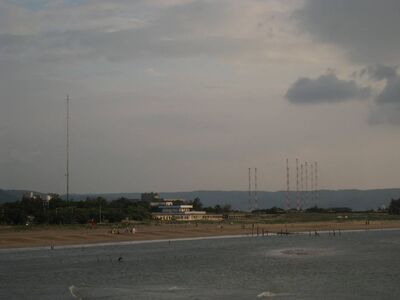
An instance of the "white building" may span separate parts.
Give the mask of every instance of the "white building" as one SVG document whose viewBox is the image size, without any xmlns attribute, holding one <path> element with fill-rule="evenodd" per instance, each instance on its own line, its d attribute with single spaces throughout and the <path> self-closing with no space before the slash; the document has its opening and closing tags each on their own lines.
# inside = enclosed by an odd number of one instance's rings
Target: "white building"
<svg viewBox="0 0 400 300">
<path fill-rule="evenodd" d="M 171 202 L 166 200 L 164 204 L 157 207 L 161 210 L 160 212 L 152 213 L 152 218 L 156 220 L 165 221 L 220 221 L 223 219 L 223 215 L 213 214 L 208 214 L 204 211 L 193 211 L 193 205 L 184 204 L 182 205 L 174 205 L 170 203 Z"/>
</svg>

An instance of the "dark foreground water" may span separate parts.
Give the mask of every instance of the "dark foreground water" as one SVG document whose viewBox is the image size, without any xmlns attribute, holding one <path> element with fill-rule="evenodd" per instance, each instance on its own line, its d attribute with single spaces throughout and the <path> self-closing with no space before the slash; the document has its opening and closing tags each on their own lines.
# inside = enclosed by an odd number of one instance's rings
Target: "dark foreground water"
<svg viewBox="0 0 400 300">
<path fill-rule="evenodd" d="M 189 299 L 263 299 L 267 298 L 284 299 L 400 299 L 400 231 L 347 232 L 339 236 L 322 235 L 318 237 L 305 235 L 221 239 L 163 242 L 122 246 L 118 245 L 86 248 L 29 250 L 19 251 L 0 251 L 0 299 Z"/>
</svg>

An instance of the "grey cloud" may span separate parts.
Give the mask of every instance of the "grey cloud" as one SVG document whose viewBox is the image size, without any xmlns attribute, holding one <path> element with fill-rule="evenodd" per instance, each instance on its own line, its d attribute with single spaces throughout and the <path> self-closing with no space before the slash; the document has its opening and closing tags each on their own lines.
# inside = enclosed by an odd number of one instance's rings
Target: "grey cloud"
<svg viewBox="0 0 400 300">
<path fill-rule="evenodd" d="M 157 32 L 156 27 L 136 30 L 127 30 L 116 32 L 78 31 L 40 34 L 36 36 L 22 36 L 0 35 L 0 42 L 2 45 L 0 49 L 2 55 L 13 56 L 24 54 L 24 58 L 28 56 L 45 61 L 61 61 L 72 60 L 82 58 L 97 58 L 104 57 L 112 61 L 122 61 L 124 60 L 157 57 L 174 58 L 179 58 L 203 55 L 221 56 L 238 54 L 253 48 L 254 44 L 251 40 L 238 38 L 216 37 L 192 38 L 181 37 L 169 38 L 162 38 Z"/>
<path fill-rule="evenodd" d="M 378 81 L 386 79 L 392 79 L 396 77 L 397 75 L 397 66 L 394 67 L 385 65 L 378 64 L 378 65 L 373 66 L 369 66 L 365 68 L 360 71 L 360 76 L 368 75 L 369 78 Z"/>
<path fill-rule="evenodd" d="M 381 92 L 376 96 L 375 101 L 376 106 L 371 109 L 369 120 L 370 124 L 374 124 L 387 123 L 395 125 L 400 125 L 400 77 L 397 72 L 397 67 L 392 67 L 382 66 L 376 68 L 369 72 L 370 76 L 377 80 L 386 80 L 385 86 Z"/>
<path fill-rule="evenodd" d="M 396 0 L 383 0 L 379 1 L 373 0 L 306 0 L 305 4 L 295 15 L 301 27 L 311 34 L 317 40 L 324 43 L 334 44 L 344 49 L 352 60 L 356 62 L 369 63 L 377 63 L 381 62 L 390 63 L 396 63 L 398 60 L 398 54 L 400 50 L 400 1 Z"/>
<path fill-rule="evenodd" d="M 396 76 L 395 78 L 388 79 L 385 86 L 383 90 L 378 96 L 376 99 L 377 104 L 393 103 L 397 103 L 400 107 L 400 77 Z"/>
<path fill-rule="evenodd" d="M 21 35 L 15 34 L 0 34 L 0 56 L 23 58 L 32 58 L 36 60 L 60 62 L 82 58 L 88 59 L 105 58 L 111 61 L 160 57 L 165 58 L 180 58 L 198 56 L 206 56 L 227 57 L 248 52 L 253 52 L 263 48 L 263 42 L 253 37 L 231 35 L 222 32 L 226 22 L 233 22 L 227 19 L 227 6 L 220 3 L 197 1 L 170 7 L 164 10 L 157 19 L 142 27 L 113 31 L 104 31 L 100 28 L 96 29 L 70 30 Z"/>
<path fill-rule="evenodd" d="M 312 79 L 304 77 L 300 78 L 290 86 L 287 92 L 286 97 L 290 102 L 298 104 L 306 104 L 330 102 L 338 102 L 350 99 L 367 97 L 369 94 L 369 88 L 361 88 L 352 80 L 348 81 L 339 79 L 333 74 L 325 74 L 327 75 L 322 75 L 315 79 Z"/>
</svg>

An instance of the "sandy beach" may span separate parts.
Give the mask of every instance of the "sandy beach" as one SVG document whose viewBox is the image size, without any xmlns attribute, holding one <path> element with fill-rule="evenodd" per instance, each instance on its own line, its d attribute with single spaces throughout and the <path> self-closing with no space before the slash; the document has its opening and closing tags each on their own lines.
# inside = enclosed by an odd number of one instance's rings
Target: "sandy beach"
<svg viewBox="0 0 400 300">
<path fill-rule="evenodd" d="M 400 221 L 372 221 L 367 225 L 362 221 L 334 222 L 311 222 L 280 224 L 253 224 L 231 224 L 173 224 L 151 225 L 135 225 L 136 233 L 132 235 L 125 227 L 121 227 L 113 233 L 111 226 L 98 226 L 94 228 L 82 226 L 76 226 L 75 228 L 67 227 L 54 226 L 23 229 L 19 229 L 9 226 L 0 227 L 0 248 L 16 248 L 29 247 L 70 245 L 89 244 L 113 242 L 167 239 L 198 237 L 220 236 L 227 235 L 256 235 L 258 230 L 259 234 L 263 233 L 269 233 L 286 232 L 290 233 L 312 231 L 349 230 L 358 230 L 400 228 Z"/>
</svg>

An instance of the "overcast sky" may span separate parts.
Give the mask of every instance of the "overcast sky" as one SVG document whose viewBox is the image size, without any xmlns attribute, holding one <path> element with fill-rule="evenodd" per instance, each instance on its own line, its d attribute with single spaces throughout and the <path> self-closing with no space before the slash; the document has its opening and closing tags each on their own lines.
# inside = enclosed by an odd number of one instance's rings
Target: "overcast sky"
<svg viewBox="0 0 400 300">
<path fill-rule="evenodd" d="M 292 190 L 295 188 L 295 160 L 319 162 L 320 188 L 379 188 L 400 187 L 400 0 L 245 0 L 112 0 L 0 0 L 0 189 L 29 189 L 46 192 L 65 193 L 66 94 L 70 95 L 71 123 L 70 184 L 72 193 L 105 192 L 184 191 L 201 189 L 246 190 L 248 167 L 258 167 L 258 188 L 264 190 L 286 189 L 286 157 L 290 160 Z"/>
</svg>

